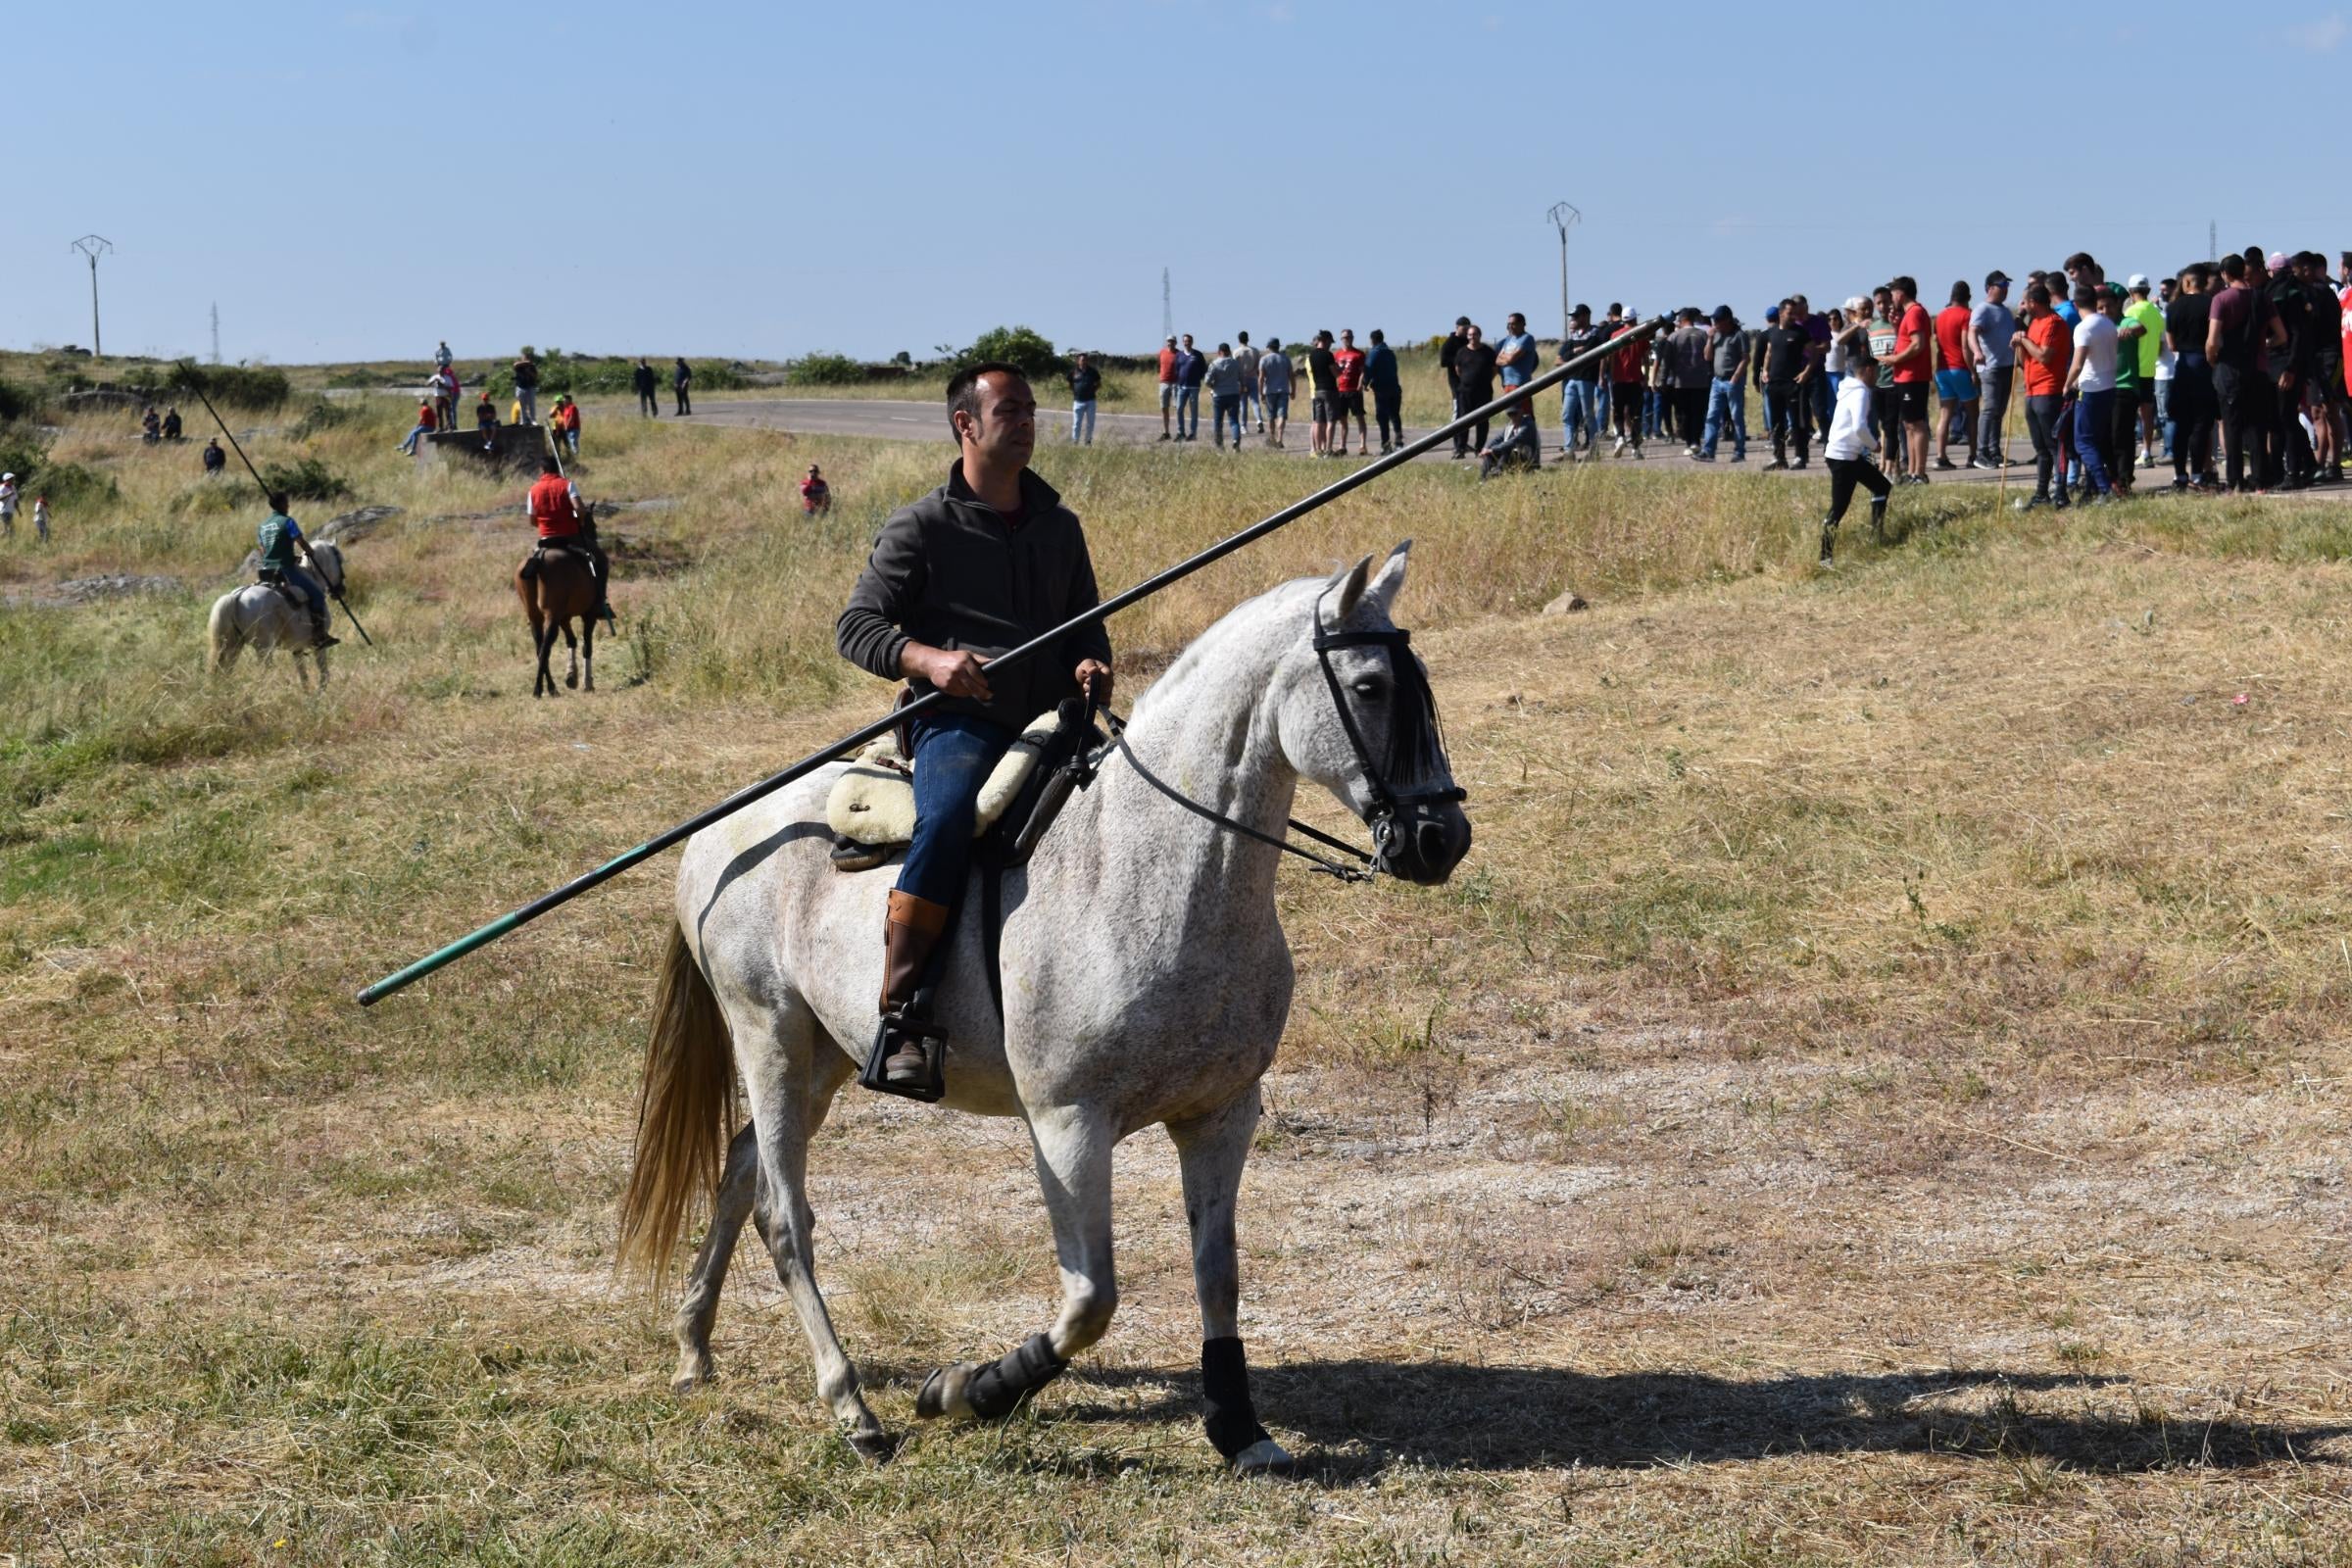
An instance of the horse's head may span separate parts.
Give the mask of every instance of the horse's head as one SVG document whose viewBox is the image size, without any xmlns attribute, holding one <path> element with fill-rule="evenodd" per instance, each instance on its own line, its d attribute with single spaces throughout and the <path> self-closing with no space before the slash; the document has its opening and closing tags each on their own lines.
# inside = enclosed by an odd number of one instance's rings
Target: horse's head
<svg viewBox="0 0 2352 1568">
<path fill-rule="evenodd" d="M 310 557 L 329 593 L 339 593 L 344 587 L 344 570 L 339 549 L 331 543 L 312 542 L 309 549 Z"/>
<path fill-rule="evenodd" d="M 1299 627 L 1300 650 L 1288 660 L 1278 717 L 1282 748 L 1294 768 L 1331 791 L 1372 829 L 1378 870 L 1423 884 L 1443 883 L 1470 849 L 1472 833 L 1452 777 L 1426 670 L 1390 615 L 1406 571 L 1409 541 L 1395 548 L 1375 574 L 1370 556 L 1335 577 L 1316 595 L 1309 624 Z"/>
</svg>

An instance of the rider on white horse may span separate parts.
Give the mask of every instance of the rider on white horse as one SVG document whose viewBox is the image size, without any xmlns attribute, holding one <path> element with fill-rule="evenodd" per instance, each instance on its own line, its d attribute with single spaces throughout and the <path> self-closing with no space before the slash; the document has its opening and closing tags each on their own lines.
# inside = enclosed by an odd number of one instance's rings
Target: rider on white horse
<svg viewBox="0 0 2352 1568">
<path fill-rule="evenodd" d="M 944 691 L 949 701 L 907 721 L 917 819 L 887 912 L 882 1019 L 875 1050 L 884 1055 L 884 1079 L 893 1086 L 916 1086 L 929 1073 L 925 1043 L 943 1038 L 925 1005 L 939 966 L 933 961 L 966 888 L 979 790 L 1027 722 L 1074 695 L 1109 700 L 1112 651 L 1100 623 L 1073 633 L 1059 652 L 990 680 L 986 662 L 1100 603 L 1081 523 L 1053 488 L 1027 467 L 1035 441 L 1035 399 L 1023 372 L 1009 365 L 989 362 L 958 373 L 947 388 L 948 413 L 962 454 L 944 486 L 888 518 L 836 627 L 840 653 L 874 675 L 906 679 L 916 697 Z"/>
<path fill-rule="evenodd" d="M 287 586 L 302 596 L 311 618 L 314 649 L 327 649 L 340 641 L 330 634 L 325 589 L 326 573 L 311 555 L 310 544 L 291 515 L 288 496 L 283 491 L 270 493 L 269 500 L 272 510 L 258 529 L 259 580 L 266 584 Z M 298 568 L 306 559 L 313 566 L 309 573 Z"/>
</svg>

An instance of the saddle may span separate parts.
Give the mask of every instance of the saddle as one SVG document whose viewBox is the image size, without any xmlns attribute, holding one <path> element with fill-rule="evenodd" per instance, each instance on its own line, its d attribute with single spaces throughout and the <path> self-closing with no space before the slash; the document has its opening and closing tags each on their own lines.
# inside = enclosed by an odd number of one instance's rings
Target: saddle
<svg viewBox="0 0 2352 1568">
<path fill-rule="evenodd" d="M 1014 829 L 987 858 L 1000 865 L 1023 862 L 1051 821 L 1051 811 L 1038 820 L 1050 774 L 1102 740 L 1090 724 L 1083 704 L 1071 702 L 1030 723 L 993 769 L 978 795 L 974 840 L 985 843 L 1002 824 Z M 827 822 L 836 837 L 832 859 L 837 870 L 852 872 L 878 867 L 904 851 L 911 839 L 916 816 L 910 765 L 898 730 L 869 743 L 833 786 L 827 802 Z M 1054 792 L 1053 808 L 1056 811 L 1068 794 L 1066 788 Z M 1017 847 L 1018 859 L 1006 858 Z"/>
<path fill-rule="evenodd" d="M 298 612 L 308 612 L 308 601 L 295 586 L 286 572 L 279 568 L 265 568 L 258 573 L 258 580 L 261 585 L 270 588 L 290 607 Z"/>
<path fill-rule="evenodd" d="M 547 556 L 551 554 L 561 554 L 575 557 L 593 575 L 595 571 L 594 559 L 585 548 L 577 548 L 574 543 L 574 536 L 539 539 L 518 568 L 518 574 L 526 580 L 535 580 Z"/>
</svg>

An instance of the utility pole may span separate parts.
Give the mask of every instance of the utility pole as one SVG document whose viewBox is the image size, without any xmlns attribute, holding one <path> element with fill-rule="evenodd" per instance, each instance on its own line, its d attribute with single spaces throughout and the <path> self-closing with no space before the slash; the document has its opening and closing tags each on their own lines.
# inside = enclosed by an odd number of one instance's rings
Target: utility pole
<svg viewBox="0 0 2352 1568">
<path fill-rule="evenodd" d="M 72 249 L 86 255 L 90 270 L 93 314 L 93 357 L 102 357 L 99 323 L 99 306 L 97 276 L 98 263 L 101 255 L 114 249 L 110 241 L 95 234 L 89 234 L 72 243 Z"/>
<path fill-rule="evenodd" d="M 217 366 L 221 363 L 220 340 L 218 305 L 216 301 L 211 308 L 211 363 Z"/>
<path fill-rule="evenodd" d="M 1169 270 L 1163 266 L 1162 283 L 1163 326 L 1162 336 L 1163 342 L 1174 335 L 1171 287 Z"/>
<path fill-rule="evenodd" d="M 1562 326 L 1561 341 L 1565 344 L 1570 328 L 1570 301 L 1567 266 L 1568 228 L 1581 220 L 1581 212 L 1564 200 L 1551 206 L 1546 215 L 1558 230 L 1560 246 L 1560 263 Z"/>
</svg>

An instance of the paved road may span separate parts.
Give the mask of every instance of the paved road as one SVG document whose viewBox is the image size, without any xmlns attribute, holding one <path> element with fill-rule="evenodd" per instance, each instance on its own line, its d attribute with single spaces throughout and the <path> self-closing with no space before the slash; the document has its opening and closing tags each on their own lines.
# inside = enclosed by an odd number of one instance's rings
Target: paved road
<svg viewBox="0 0 2352 1568">
<path fill-rule="evenodd" d="M 945 412 L 937 404 L 872 400 L 755 399 L 698 399 L 693 422 L 804 432 L 948 443 Z M 1704 466 L 1686 457 L 1682 445 L 1669 441 L 1650 441 L 1641 466 L 1671 471 L 1704 467 L 1732 473 L 1763 471 L 1771 456 L 1769 441 L 1754 438 L 1762 420 L 1759 398 L 1748 406 L 1750 438 L 1747 463 L 1735 466 L 1728 437 L 1719 450 L 1719 461 Z M 1107 444 L 1155 445 L 1161 428 L 1157 414 L 1100 414 L 1096 439 Z M 2023 428 L 2023 414 L 2015 409 L 2005 449 L 2012 459 L 2007 488 L 2030 493 L 2033 482 L 2032 450 Z M 1932 484 L 1996 485 L 2002 476 L 1995 468 L 1930 470 Z M 1046 445 L 1066 440 L 1067 409 L 1048 407 L 1039 416 Z M 1282 457 L 1310 459 L 1311 425 L 1294 419 Z M 2170 463 L 2161 460 L 2156 470 L 2140 469 L 2141 494 L 2166 490 L 2171 478 Z M 1774 474 L 1776 478 L 1820 481 L 1828 472 L 1816 441 L 1809 468 Z M 2322 500 L 2352 498 L 2352 486 L 2328 486 L 2278 499 Z M 1544 426 L 1545 463 L 1552 463 L 1560 429 Z M 610 418 L 636 417 L 632 406 L 612 403 L 602 416 Z M 1556 416 L 1557 391 L 1539 395 L 1539 409 Z M 1449 463 L 1450 447 L 1442 447 L 1419 461 Z M 1262 439 L 1251 432 L 1243 450 L 1252 454 L 1264 451 Z M 1215 453 L 1204 437 L 1199 450 Z M 1633 464 L 1632 457 L 1599 461 Z M 1426 432 L 1407 429 L 1408 440 Z"/>
</svg>

